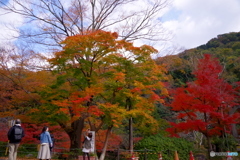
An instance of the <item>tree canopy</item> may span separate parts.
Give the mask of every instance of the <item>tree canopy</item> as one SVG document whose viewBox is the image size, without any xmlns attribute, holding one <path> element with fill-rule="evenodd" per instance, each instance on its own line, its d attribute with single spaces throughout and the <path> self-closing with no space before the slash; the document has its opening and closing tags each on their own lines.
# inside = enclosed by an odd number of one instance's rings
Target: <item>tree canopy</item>
<svg viewBox="0 0 240 160">
<path fill-rule="evenodd" d="M 110 130 L 114 127 L 118 127 L 124 119 L 133 118 L 137 121 L 136 127 L 140 128 L 147 125 L 152 132 L 156 132 L 157 121 L 150 115 L 153 111 L 156 103 L 162 103 L 165 101 L 159 96 L 168 94 L 163 82 L 167 80 L 165 76 L 165 69 L 154 62 L 150 55 L 158 52 L 150 46 L 144 45 L 140 47 L 134 47 L 133 44 L 124 40 L 117 40 L 118 34 L 99 30 L 95 32 L 89 32 L 83 35 L 70 36 L 66 40 L 62 42 L 64 46 L 62 51 L 56 52 L 53 58 L 49 59 L 50 64 L 51 64 L 57 78 L 55 84 L 45 88 L 45 91 L 40 94 L 43 96 L 42 105 L 38 109 L 34 109 L 35 115 L 44 113 L 45 117 L 37 116 L 42 120 L 46 120 L 56 122 L 67 132 L 71 140 L 71 148 L 78 148 L 81 144 L 81 133 L 86 124 L 84 122 L 88 122 L 88 126 L 93 130 L 97 132 L 102 127 L 107 128 Z"/>
<path fill-rule="evenodd" d="M 177 123 L 172 123 L 173 126 L 174 127 L 168 130 L 173 133 L 181 132 L 198 131 L 204 134 L 207 138 L 216 135 L 223 135 L 224 132 L 230 132 L 231 128 L 231 124 L 236 123 L 238 119 L 239 115 L 238 113 L 233 114 L 229 114 L 231 109 L 237 104 L 235 91 L 232 86 L 228 83 L 223 80 L 220 76 L 223 68 L 219 63 L 219 61 L 206 54 L 203 59 L 200 59 L 196 69 L 193 73 L 195 76 L 195 80 L 192 82 L 188 82 L 186 87 L 180 87 L 174 90 L 173 99 L 171 106 L 173 110 L 179 112 L 177 117 L 180 121 Z M 209 147 L 210 151 L 211 149 L 210 145 Z"/>
</svg>

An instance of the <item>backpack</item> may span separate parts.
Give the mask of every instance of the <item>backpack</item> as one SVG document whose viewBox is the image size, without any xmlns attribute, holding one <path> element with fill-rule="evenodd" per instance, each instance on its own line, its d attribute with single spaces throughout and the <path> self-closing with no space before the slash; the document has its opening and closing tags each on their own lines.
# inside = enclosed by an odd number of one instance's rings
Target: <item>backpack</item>
<svg viewBox="0 0 240 160">
<path fill-rule="evenodd" d="M 23 131 L 21 127 L 14 127 L 14 139 L 17 140 L 21 140 L 22 138 Z"/>
</svg>

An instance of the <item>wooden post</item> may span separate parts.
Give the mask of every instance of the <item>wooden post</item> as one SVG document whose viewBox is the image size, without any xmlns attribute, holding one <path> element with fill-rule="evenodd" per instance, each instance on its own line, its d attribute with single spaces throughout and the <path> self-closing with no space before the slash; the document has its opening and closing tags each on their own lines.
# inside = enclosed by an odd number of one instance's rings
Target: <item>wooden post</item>
<svg viewBox="0 0 240 160">
<path fill-rule="evenodd" d="M 117 160 L 120 160 L 120 150 L 118 146 L 117 155 Z"/>
</svg>

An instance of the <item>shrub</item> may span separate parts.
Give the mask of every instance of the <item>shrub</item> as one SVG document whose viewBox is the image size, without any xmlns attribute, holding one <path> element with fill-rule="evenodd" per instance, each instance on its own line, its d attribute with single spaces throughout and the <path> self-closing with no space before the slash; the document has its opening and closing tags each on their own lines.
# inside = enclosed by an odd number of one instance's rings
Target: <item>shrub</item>
<svg viewBox="0 0 240 160">
<path fill-rule="evenodd" d="M 149 153 L 147 155 L 147 159 L 149 160 L 153 160 L 158 159 L 158 153 L 160 153 L 161 151 L 164 160 L 172 160 L 174 157 L 174 151 L 177 151 L 180 159 L 189 159 L 189 153 L 191 150 L 192 152 L 194 147 L 193 143 L 186 140 L 182 138 L 165 137 L 159 134 L 157 135 L 155 135 L 145 138 L 141 140 L 136 144 L 135 145 L 134 149 L 137 150 L 145 150 L 147 149 Z M 142 158 L 145 155 L 143 154 L 138 155 Z"/>
</svg>

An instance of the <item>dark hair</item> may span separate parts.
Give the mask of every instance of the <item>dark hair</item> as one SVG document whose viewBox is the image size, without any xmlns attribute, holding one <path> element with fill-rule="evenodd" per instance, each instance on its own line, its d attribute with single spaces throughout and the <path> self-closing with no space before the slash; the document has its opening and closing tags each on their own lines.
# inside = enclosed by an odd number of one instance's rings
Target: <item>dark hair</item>
<svg viewBox="0 0 240 160">
<path fill-rule="evenodd" d="M 16 119 L 15 122 L 15 124 L 21 124 L 21 120 L 20 119 Z"/>
<path fill-rule="evenodd" d="M 88 135 L 86 135 L 90 138 L 92 138 L 92 133 L 88 133 Z"/>
<path fill-rule="evenodd" d="M 42 130 L 42 133 L 46 131 L 48 127 L 46 126 L 44 126 Z"/>
</svg>

